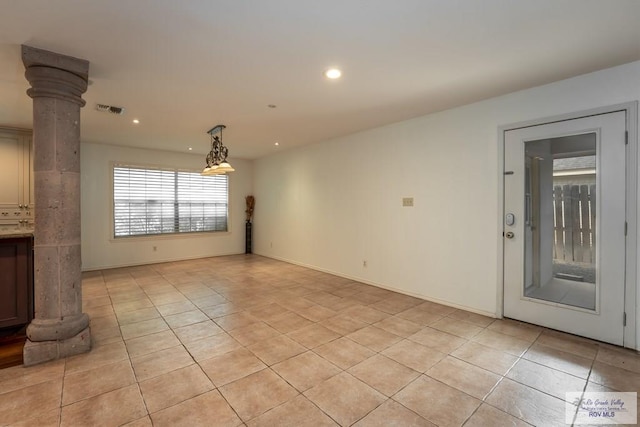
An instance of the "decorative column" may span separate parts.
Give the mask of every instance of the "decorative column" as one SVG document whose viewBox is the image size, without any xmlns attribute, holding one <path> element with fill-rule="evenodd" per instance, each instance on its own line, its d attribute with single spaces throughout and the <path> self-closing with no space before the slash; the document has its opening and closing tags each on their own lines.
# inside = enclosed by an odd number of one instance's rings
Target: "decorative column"
<svg viewBox="0 0 640 427">
<path fill-rule="evenodd" d="M 80 97 L 87 89 L 89 65 L 87 61 L 22 45 L 22 59 L 26 69 L 25 76 L 32 87 L 26 91 L 33 100 L 33 135 L 35 207 L 34 232 L 34 289 L 35 317 L 27 329 L 27 341 L 24 348 L 24 365 L 31 365 L 88 351 L 91 347 L 89 317 L 82 310 L 81 270 L 80 175 L 80 109 L 86 102 Z"/>
</svg>

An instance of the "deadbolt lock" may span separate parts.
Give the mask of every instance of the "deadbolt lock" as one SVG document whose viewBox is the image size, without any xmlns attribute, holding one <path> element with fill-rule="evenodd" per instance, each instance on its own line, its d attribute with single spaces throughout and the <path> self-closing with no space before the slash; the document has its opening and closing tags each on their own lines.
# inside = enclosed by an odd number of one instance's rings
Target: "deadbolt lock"
<svg viewBox="0 0 640 427">
<path fill-rule="evenodd" d="M 506 238 L 511 239 L 514 237 L 514 233 L 510 231 L 508 232 L 506 232 L 505 235 Z"/>
</svg>

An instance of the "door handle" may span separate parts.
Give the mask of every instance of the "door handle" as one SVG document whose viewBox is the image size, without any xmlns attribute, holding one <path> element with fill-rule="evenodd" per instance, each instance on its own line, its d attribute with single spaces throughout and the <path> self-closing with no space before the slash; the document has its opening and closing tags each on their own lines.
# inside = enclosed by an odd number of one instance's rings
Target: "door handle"
<svg viewBox="0 0 640 427">
<path fill-rule="evenodd" d="M 514 233 L 510 231 L 508 232 L 506 232 L 505 235 L 506 238 L 511 239 L 514 237 Z"/>
</svg>

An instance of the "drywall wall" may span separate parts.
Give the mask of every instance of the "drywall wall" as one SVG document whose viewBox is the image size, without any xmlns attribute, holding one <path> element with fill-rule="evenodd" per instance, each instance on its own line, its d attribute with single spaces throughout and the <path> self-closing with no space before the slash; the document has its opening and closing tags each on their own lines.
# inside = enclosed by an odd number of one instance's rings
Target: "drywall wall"
<svg viewBox="0 0 640 427">
<path fill-rule="evenodd" d="M 141 165 L 169 166 L 197 170 L 202 167 L 204 156 L 162 151 L 145 150 L 109 145 L 82 143 L 81 148 L 81 177 L 82 269 L 88 270 L 223 255 L 244 253 L 245 196 L 251 194 L 252 176 L 252 162 L 233 158 L 232 164 L 237 171 L 229 174 L 230 199 L 229 216 L 229 233 L 205 233 L 137 238 L 114 239 L 112 235 L 112 197 L 111 178 L 113 161 Z"/>
<path fill-rule="evenodd" d="M 256 198 L 254 229 L 254 252 L 319 269 L 486 314 L 499 314 L 498 290 L 502 285 L 499 271 L 501 248 L 501 152 L 498 135 L 499 126 L 606 106 L 640 99 L 640 61 L 530 89 L 305 147 L 290 150 L 254 161 L 254 191 Z M 402 207 L 402 198 L 414 198 L 414 207 Z"/>
</svg>

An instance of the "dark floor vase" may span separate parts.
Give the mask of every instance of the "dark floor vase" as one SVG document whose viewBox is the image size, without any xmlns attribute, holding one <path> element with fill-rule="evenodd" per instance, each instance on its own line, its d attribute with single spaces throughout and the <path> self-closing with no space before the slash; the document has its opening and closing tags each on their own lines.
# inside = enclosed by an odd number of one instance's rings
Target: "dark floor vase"
<svg viewBox="0 0 640 427">
<path fill-rule="evenodd" d="M 246 222 L 246 230 L 245 249 L 245 253 L 247 254 L 251 254 L 252 252 L 252 223 L 249 219 Z"/>
</svg>

